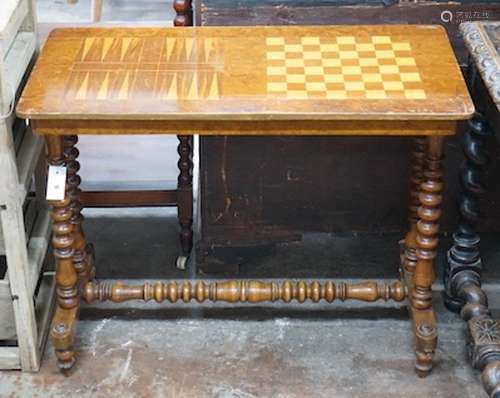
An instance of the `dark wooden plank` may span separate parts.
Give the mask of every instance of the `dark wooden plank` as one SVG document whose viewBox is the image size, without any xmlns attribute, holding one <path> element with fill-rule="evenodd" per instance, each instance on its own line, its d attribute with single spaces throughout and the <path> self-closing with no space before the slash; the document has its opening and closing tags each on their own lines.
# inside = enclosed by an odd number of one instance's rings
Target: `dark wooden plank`
<svg viewBox="0 0 500 398">
<path fill-rule="evenodd" d="M 134 190 L 130 191 L 84 191 L 81 195 L 81 199 L 84 207 L 127 207 L 156 206 L 160 207 L 165 206 L 177 206 L 177 190 L 150 190 L 150 191 Z"/>
<path fill-rule="evenodd" d="M 251 2 L 234 2 L 214 0 L 202 0 L 200 4 L 200 11 L 198 15 L 198 22 L 202 25 L 281 25 L 288 24 L 297 25 L 362 24 L 396 24 L 400 23 L 417 24 L 440 24 L 446 28 L 460 62 L 466 63 L 466 51 L 458 29 L 460 23 L 470 20 L 500 20 L 500 4 L 496 2 L 467 2 L 462 4 L 447 2 L 432 2 L 412 3 L 406 2 L 384 5 L 380 1 L 377 6 L 370 2 L 357 2 L 365 5 L 332 5 L 333 1 L 310 1 L 306 3 L 302 1 L 281 2 L 261 0 L 255 0 Z"/>
</svg>

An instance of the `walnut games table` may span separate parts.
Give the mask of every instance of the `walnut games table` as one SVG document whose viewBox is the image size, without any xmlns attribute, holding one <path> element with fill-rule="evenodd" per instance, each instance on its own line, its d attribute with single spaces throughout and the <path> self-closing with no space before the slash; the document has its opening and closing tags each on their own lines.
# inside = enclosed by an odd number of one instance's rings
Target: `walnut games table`
<svg viewBox="0 0 500 398">
<path fill-rule="evenodd" d="M 110 300 L 118 302 L 134 299 L 163 301 L 218 300 L 233 302 L 290 301 L 357 299 L 367 301 L 408 299 L 416 340 L 416 369 L 422 377 L 430 371 L 437 338 L 437 330 L 432 305 L 433 266 L 438 240 L 443 185 L 442 176 L 443 144 L 446 136 L 454 134 L 457 120 L 470 118 L 474 109 L 444 29 L 436 26 L 394 26 L 373 26 L 163 28 L 59 29 L 52 32 L 41 54 L 17 107 L 18 116 L 30 119 L 35 132 L 46 137 L 49 165 L 66 165 L 67 181 L 64 199 L 52 201 L 53 244 L 57 265 L 57 308 L 51 332 L 61 370 L 71 368 L 76 360 L 73 342 L 80 301 Z M 415 141 L 411 179 L 410 225 L 401 257 L 402 278 L 389 284 L 286 281 L 282 283 L 232 280 L 221 282 L 162 282 L 133 286 L 117 283 L 100 283 L 93 280 L 93 255 L 83 236 L 76 143 L 76 135 L 175 134 L 181 138 L 180 155 L 179 201 L 192 202 L 190 148 L 192 135 L 288 135 L 405 136 Z M 180 215 L 181 235 L 191 235 L 192 215 L 190 211 Z"/>
</svg>

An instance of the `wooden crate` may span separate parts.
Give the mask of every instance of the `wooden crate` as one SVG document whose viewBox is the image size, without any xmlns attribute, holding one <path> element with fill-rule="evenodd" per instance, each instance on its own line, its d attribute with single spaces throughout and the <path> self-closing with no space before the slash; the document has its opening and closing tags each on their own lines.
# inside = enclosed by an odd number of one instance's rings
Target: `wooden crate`
<svg viewBox="0 0 500 398">
<path fill-rule="evenodd" d="M 26 122 L 15 118 L 12 108 L 36 54 L 35 3 L 28 0 L 3 0 L 0 12 L 0 116 L 0 194 L 0 256 L 4 256 L 6 270 L 0 278 L 0 369 L 21 369 L 25 371 L 38 371 L 54 303 L 54 273 L 42 270 L 49 240 L 50 220 L 44 197 L 45 168 L 43 158 L 43 141 L 34 135 Z M 35 186 L 35 194 L 30 194 L 31 186 Z"/>
</svg>

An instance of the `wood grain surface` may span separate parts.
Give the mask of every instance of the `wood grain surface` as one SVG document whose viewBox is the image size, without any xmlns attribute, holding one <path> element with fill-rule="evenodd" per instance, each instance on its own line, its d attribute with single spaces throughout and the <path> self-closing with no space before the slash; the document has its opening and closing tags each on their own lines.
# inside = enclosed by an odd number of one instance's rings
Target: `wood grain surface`
<svg viewBox="0 0 500 398">
<path fill-rule="evenodd" d="M 158 28 L 96 28 L 58 29 L 51 33 L 17 108 L 19 116 L 33 119 L 182 120 L 319 120 L 455 120 L 468 118 L 474 109 L 444 30 L 437 26 L 391 26 L 248 27 Z"/>
</svg>

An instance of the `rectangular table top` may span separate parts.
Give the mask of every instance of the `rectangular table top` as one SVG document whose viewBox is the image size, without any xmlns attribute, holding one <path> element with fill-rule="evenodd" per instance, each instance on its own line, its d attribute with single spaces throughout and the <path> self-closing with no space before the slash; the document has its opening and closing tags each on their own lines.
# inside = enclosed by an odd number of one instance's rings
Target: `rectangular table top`
<svg viewBox="0 0 500 398">
<path fill-rule="evenodd" d="M 177 120 L 292 120 L 456 120 L 469 118 L 474 108 L 444 29 L 438 26 L 380 25 L 376 26 L 197 27 L 191 28 L 81 28 L 59 29 L 52 32 L 43 49 L 17 107 L 18 116 L 35 119 Z"/>
</svg>

